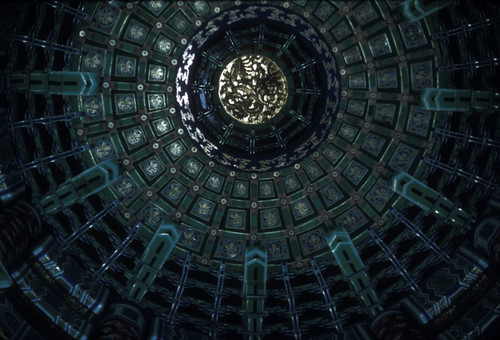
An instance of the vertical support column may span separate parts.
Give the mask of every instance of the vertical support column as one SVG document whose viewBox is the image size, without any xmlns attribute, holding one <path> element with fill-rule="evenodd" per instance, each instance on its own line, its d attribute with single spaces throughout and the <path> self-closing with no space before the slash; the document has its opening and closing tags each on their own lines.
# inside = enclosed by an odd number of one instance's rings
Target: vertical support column
<svg viewBox="0 0 500 340">
<path fill-rule="evenodd" d="M 99 164 L 98 164 L 67 181 L 59 186 L 54 194 L 47 195 L 40 200 L 40 207 L 45 213 L 49 214 L 57 212 L 58 210 L 71 205 L 76 202 L 82 200 L 91 195 L 96 193 L 115 182 L 119 179 L 118 166 L 113 159 L 109 159 Z"/>
<path fill-rule="evenodd" d="M 407 18 L 409 22 L 417 21 L 430 15 L 444 7 L 447 6 L 447 1 L 433 1 L 411 0 L 407 0 L 400 4 L 402 7 L 403 15 Z"/>
<path fill-rule="evenodd" d="M 164 264 L 180 237 L 180 232 L 176 226 L 171 224 L 161 224 L 154 235 L 146 248 L 146 250 L 137 266 L 136 266 L 134 278 L 128 283 L 129 295 L 134 300 L 139 301 L 143 298 Z"/>
<path fill-rule="evenodd" d="M 97 339 L 101 340 L 110 339 L 122 340 L 135 339 L 143 339 L 143 330 L 145 322 L 143 315 L 137 308 L 127 303 L 119 303 L 111 306 L 108 315 L 103 319 L 97 332 Z"/>
<path fill-rule="evenodd" d="M 471 217 L 467 213 L 443 196 L 408 174 L 404 172 L 399 172 L 392 178 L 391 185 L 392 190 L 416 205 L 425 210 L 430 211 L 445 218 L 467 230 L 470 228 Z"/>
<path fill-rule="evenodd" d="M 374 315 L 378 314 L 382 310 L 378 303 L 380 302 L 373 288 L 365 267 L 355 247 L 346 230 L 342 229 L 343 230 L 335 230 L 330 233 L 327 238 L 327 241 L 337 263 L 340 267 L 345 277 L 350 283 L 358 297 L 365 306 L 369 308 L 370 312 Z"/>
<path fill-rule="evenodd" d="M 267 252 L 256 247 L 251 247 L 246 249 L 243 289 L 243 294 L 245 317 L 245 321 L 247 333 L 250 340 L 254 340 L 261 339 L 262 333 L 264 306 L 264 300 L 266 293 L 267 267 Z"/>
<path fill-rule="evenodd" d="M 421 104 L 426 110 L 445 111 L 468 111 L 472 109 L 495 109 L 500 107 L 500 94 L 487 91 L 475 91 L 460 89 L 428 88 L 423 90 L 421 96 Z"/>
<path fill-rule="evenodd" d="M 23 73 L 13 73 L 11 76 L 11 90 L 14 92 L 28 92 L 40 94 L 78 95 L 94 95 L 98 94 L 98 86 L 100 78 L 98 74 L 94 73 L 84 72 L 58 71 L 50 71 L 45 73 L 41 72 Z"/>
</svg>

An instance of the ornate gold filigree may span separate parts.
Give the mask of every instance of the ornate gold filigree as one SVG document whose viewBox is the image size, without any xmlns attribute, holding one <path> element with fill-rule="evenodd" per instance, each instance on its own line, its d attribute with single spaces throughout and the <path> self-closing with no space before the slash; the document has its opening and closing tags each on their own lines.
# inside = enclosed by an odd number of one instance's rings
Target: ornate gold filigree
<svg viewBox="0 0 500 340">
<path fill-rule="evenodd" d="M 227 113 L 234 118 L 239 121 L 246 124 L 259 124 L 264 122 L 275 116 L 281 109 L 285 102 L 287 97 L 287 84 L 285 76 L 279 67 L 269 58 L 259 55 L 246 55 L 235 59 L 228 64 L 220 75 L 218 92 L 222 104 Z"/>
</svg>

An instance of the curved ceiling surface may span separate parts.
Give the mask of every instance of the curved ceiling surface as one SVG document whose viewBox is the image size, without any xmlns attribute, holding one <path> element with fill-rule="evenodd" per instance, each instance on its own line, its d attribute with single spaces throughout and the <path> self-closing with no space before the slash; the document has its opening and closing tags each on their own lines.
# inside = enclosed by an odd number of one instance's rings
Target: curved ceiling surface
<svg viewBox="0 0 500 340">
<path fill-rule="evenodd" d="M 47 337 L 52 330 L 61 339 L 259 338 L 426 339 L 486 338 L 495 332 L 500 298 L 498 245 L 500 238 L 498 182 L 500 121 L 497 116 L 500 99 L 496 78 L 500 9 L 495 3 L 408 1 L 219 1 L 59 2 L 11 4 L 5 13 L 18 13 L 18 20 L 3 18 L 11 27 L 2 38 L 9 53 L 4 55 L 2 137 L 6 146 L 0 158 L 0 191 L 3 203 L 2 276 L 5 294 L 1 296 L 4 337 Z"/>
</svg>

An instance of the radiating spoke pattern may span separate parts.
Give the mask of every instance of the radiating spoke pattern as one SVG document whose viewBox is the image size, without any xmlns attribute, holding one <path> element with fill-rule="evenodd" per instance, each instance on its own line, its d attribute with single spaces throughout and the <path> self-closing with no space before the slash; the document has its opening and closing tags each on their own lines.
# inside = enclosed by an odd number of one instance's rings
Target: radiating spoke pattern
<svg viewBox="0 0 500 340">
<path fill-rule="evenodd" d="M 0 61 L 5 63 L 1 78 L 0 139 L 0 258 L 0 280 L 5 286 L 5 298 L 0 303 L 0 326 L 5 320 L 7 337 L 43 338 L 36 333 L 55 331 L 54 338 L 111 338 L 121 332 L 132 338 L 210 338 L 233 339 L 323 338 L 423 339 L 434 336 L 445 339 L 488 336 L 487 328 L 498 320 L 498 245 L 500 93 L 498 86 L 500 7 L 492 3 L 427 1 L 253 1 L 19 2 L 4 26 L 10 29 Z M 29 307 L 46 327 L 14 329 L 19 301 Z M 24 206 L 11 209 L 20 197 L 34 207 L 23 216 Z"/>
</svg>

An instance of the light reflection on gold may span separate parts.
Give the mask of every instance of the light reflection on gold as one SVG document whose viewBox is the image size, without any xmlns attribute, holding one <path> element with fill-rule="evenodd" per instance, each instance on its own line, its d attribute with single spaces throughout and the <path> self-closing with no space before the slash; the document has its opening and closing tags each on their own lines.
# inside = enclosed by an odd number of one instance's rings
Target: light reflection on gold
<svg viewBox="0 0 500 340">
<path fill-rule="evenodd" d="M 240 122 L 247 124 L 259 124 L 264 122 L 275 116 L 281 109 L 287 98 L 287 84 L 285 76 L 279 67 L 269 58 L 259 55 L 246 55 L 232 60 L 225 68 L 220 76 L 218 92 L 222 105 L 228 114 Z"/>
</svg>

